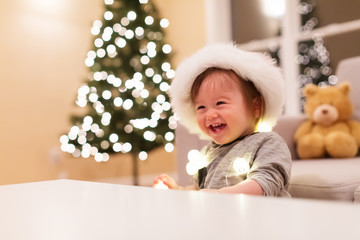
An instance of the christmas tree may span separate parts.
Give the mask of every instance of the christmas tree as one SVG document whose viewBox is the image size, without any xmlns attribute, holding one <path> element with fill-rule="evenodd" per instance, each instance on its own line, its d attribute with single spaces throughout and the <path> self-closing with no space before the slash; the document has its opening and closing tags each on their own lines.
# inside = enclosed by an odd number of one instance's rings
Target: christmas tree
<svg viewBox="0 0 360 240">
<path fill-rule="evenodd" d="M 327 85 L 334 84 L 332 80 L 333 76 L 331 75 L 332 71 L 330 64 L 330 55 L 324 43 L 324 39 L 319 35 L 313 35 L 312 40 L 301 42 L 299 44 L 299 54 L 297 60 L 300 66 L 300 71 L 299 82 L 301 87 L 303 87 L 307 84 L 312 83 L 318 85 Z M 318 20 L 316 16 L 315 8 L 316 4 L 315 0 L 306 0 L 300 2 L 298 8 L 301 15 L 302 27 L 301 25 L 300 31 L 306 33 L 316 28 L 318 24 Z M 301 101 L 301 105 L 303 109 L 305 99 L 302 97 Z"/>
<path fill-rule="evenodd" d="M 334 81 L 336 78 L 332 75 L 332 69 L 330 65 L 330 55 L 325 45 L 324 40 L 321 35 L 314 35 L 311 40 L 299 42 L 298 49 L 297 63 L 299 64 L 300 74 L 298 78 L 299 80 L 299 85 L 302 89 L 307 84 L 312 83 L 318 85 L 330 85 L 335 83 Z M 301 16 L 301 26 L 299 31 L 305 33 L 310 32 L 318 26 L 318 21 L 315 10 L 316 2 L 315 0 L 302 0 L 298 6 L 298 10 Z M 269 49 L 269 54 L 279 62 L 280 62 L 279 56 L 280 44 L 273 44 Z M 302 95 L 301 100 L 301 108 L 303 109 L 305 99 Z"/>
<path fill-rule="evenodd" d="M 73 156 L 86 158 L 92 157 L 99 162 L 108 161 L 111 154 L 120 153 L 128 153 L 132 155 L 133 164 L 134 185 L 138 184 L 137 161 L 147 159 L 148 152 L 160 146 L 165 146 L 165 150 L 169 152 L 174 148 L 172 142 L 174 138 L 173 130 L 176 126 L 176 121 L 171 111 L 168 94 L 166 92 L 170 86 L 169 82 L 175 75 L 170 63 L 172 49 L 170 45 L 165 43 L 165 35 L 164 28 L 168 27 L 169 22 L 166 18 L 161 19 L 155 5 L 147 0 L 105 0 L 105 11 L 102 20 L 95 20 L 90 31 L 94 36 L 92 49 L 88 52 L 85 63 L 89 70 L 89 74 L 83 85 L 78 89 L 76 104 L 83 109 L 82 115 L 75 115 L 71 117 L 72 126 L 68 134 L 60 136 L 61 150 L 71 153 Z"/>
</svg>

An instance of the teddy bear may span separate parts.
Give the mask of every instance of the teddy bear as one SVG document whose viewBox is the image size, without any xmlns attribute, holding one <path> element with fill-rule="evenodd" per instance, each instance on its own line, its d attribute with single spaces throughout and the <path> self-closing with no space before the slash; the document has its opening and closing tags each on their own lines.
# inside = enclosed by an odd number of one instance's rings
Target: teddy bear
<svg viewBox="0 0 360 240">
<path fill-rule="evenodd" d="M 353 112 L 353 106 L 349 97 L 350 87 L 349 83 L 345 82 L 336 86 L 319 87 L 313 84 L 309 84 L 305 86 L 303 92 L 306 99 L 305 106 L 305 113 L 308 119 L 299 126 L 295 133 L 295 139 L 298 156 L 302 159 L 309 159 L 325 157 L 342 158 L 349 158 L 357 155 L 360 144 L 360 122 L 351 119 Z"/>
</svg>

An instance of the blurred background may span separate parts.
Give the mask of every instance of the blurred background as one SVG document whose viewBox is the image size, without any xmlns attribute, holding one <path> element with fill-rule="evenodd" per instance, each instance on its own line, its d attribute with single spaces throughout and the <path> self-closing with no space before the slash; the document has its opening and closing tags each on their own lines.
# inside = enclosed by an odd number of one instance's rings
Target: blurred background
<svg viewBox="0 0 360 240">
<path fill-rule="evenodd" d="M 79 88 L 88 76 L 89 70 L 85 63 L 89 50 L 94 48 L 92 29 L 95 19 L 103 20 L 105 9 L 104 0 L 85 1 L 55 0 L 22 0 L 12 1 L 0 0 L 0 70 L 0 185 L 68 178 L 70 179 L 128 184 L 133 184 L 132 158 L 130 153 L 111 154 L 108 161 L 95 161 L 93 157 L 75 157 L 71 154 L 61 150 L 60 137 L 72 127 L 71 116 L 79 107 L 75 104 Z M 219 41 L 234 41 L 241 47 L 248 50 L 267 52 L 278 60 L 288 78 L 290 89 L 285 114 L 301 114 L 301 97 L 298 90 L 306 84 L 313 82 L 319 84 L 333 84 L 329 80 L 341 59 L 360 55 L 360 22 L 359 1 L 346 0 L 342 1 L 332 0 L 295 1 L 287 6 L 284 1 L 248 0 L 155 0 L 151 1 L 157 8 L 161 17 L 169 20 L 169 26 L 163 29 L 166 33 L 165 41 L 172 46 L 172 58 L 171 63 L 173 70 L 182 59 L 208 43 Z M 179 144 L 175 141 L 175 149 L 167 152 L 162 146 L 150 152 L 146 160 L 138 162 L 139 185 L 151 186 L 153 177 L 164 172 L 177 176 L 178 170 L 186 167 L 177 163 L 177 158 L 187 156 L 185 152 L 179 153 Z"/>
</svg>

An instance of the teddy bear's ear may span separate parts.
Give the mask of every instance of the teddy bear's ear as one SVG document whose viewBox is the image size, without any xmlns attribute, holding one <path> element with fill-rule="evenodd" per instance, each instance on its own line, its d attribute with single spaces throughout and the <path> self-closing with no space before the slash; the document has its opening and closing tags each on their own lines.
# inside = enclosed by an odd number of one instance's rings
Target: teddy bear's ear
<svg viewBox="0 0 360 240">
<path fill-rule="evenodd" d="M 338 88 L 344 95 L 348 95 L 350 91 L 350 86 L 348 82 L 342 82 L 344 83 L 340 83 L 338 86 Z"/>
<path fill-rule="evenodd" d="M 304 87 L 303 92 L 304 96 L 310 96 L 316 93 L 318 89 L 318 87 L 316 85 L 312 84 L 308 84 Z"/>
</svg>

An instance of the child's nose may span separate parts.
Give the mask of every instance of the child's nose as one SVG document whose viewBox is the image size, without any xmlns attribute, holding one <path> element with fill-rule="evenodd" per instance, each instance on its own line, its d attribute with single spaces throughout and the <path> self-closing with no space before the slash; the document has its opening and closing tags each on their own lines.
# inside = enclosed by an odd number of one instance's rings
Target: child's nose
<svg viewBox="0 0 360 240">
<path fill-rule="evenodd" d="M 207 112 L 207 116 L 206 116 L 208 120 L 211 120 L 218 117 L 218 114 L 216 110 L 214 109 L 209 109 Z"/>
</svg>

